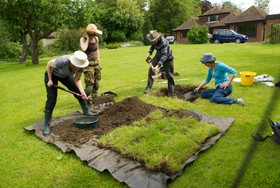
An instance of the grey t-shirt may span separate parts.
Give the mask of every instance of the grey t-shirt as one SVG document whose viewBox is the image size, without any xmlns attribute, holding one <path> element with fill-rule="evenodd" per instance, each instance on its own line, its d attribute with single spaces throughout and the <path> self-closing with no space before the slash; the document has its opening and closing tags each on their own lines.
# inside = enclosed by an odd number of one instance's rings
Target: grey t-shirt
<svg viewBox="0 0 280 188">
<path fill-rule="evenodd" d="M 53 74 L 58 77 L 62 78 L 66 78 L 65 77 L 73 75 L 78 72 L 83 72 L 84 68 L 79 68 L 75 70 L 72 73 L 70 70 L 70 57 L 69 55 L 65 55 L 60 57 L 55 60 L 55 64 L 56 68 L 53 69 Z"/>
</svg>

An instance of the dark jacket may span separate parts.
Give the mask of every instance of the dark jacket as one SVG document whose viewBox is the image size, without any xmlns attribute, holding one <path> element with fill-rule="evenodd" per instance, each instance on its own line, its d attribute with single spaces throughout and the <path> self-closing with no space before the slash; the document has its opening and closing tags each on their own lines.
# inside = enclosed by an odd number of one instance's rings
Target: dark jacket
<svg viewBox="0 0 280 188">
<path fill-rule="evenodd" d="M 158 66 L 162 66 L 165 61 L 167 60 L 172 61 L 174 58 L 172 52 L 172 50 L 169 45 L 168 41 L 164 38 L 159 37 L 158 42 L 156 44 L 152 44 L 149 50 L 149 53 L 152 54 L 155 49 L 157 51 L 155 57 L 159 59 Z"/>
</svg>

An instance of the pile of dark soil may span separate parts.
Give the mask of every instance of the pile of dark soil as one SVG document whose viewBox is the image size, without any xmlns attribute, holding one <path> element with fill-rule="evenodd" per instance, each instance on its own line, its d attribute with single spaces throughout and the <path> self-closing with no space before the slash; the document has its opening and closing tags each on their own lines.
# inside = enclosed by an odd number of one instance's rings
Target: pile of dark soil
<svg viewBox="0 0 280 188">
<path fill-rule="evenodd" d="M 99 120 L 97 126 L 93 128 L 87 128 L 83 129 L 75 127 L 74 122 L 75 118 L 71 118 L 60 122 L 53 126 L 52 129 L 53 136 L 64 142 L 71 144 L 78 147 L 87 142 L 91 138 L 98 138 L 102 135 L 108 133 L 118 127 L 122 125 L 130 125 L 132 122 L 137 121 L 148 115 L 151 112 L 159 108 L 157 107 L 146 103 L 140 100 L 136 97 L 130 97 L 132 98 L 127 98 L 120 102 L 113 104 L 103 111 L 98 115 Z M 175 116 L 179 118 L 189 117 L 193 115 L 184 110 L 171 110 L 173 111 L 165 110 L 167 116 Z M 197 118 L 196 116 L 192 118 Z M 145 120 L 148 121 L 148 119 Z"/>
<path fill-rule="evenodd" d="M 94 105 L 106 103 L 110 102 L 114 102 L 114 95 L 102 95 L 104 96 L 99 96 L 92 99 L 92 100 L 94 103 Z"/>
<path fill-rule="evenodd" d="M 53 134 L 57 137 L 62 141 L 72 144 L 76 146 L 79 146 L 83 144 L 93 137 L 97 138 L 104 134 L 105 134 L 118 127 L 122 125 L 128 125 L 135 121 L 137 121 L 146 116 L 151 112 L 157 109 L 157 107 L 146 103 L 140 100 L 136 96 L 131 98 L 127 98 L 120 102 L 116 103 L 112 105 L 108 108 L 103 111 L 98 115 L 99 121 L 96 127 L 92 128 L 83 129 L 77 128 L 74 124 L 74 119 L 69 119 L 61 122 L 53 126 L 52 130 Z"/>
</svg>

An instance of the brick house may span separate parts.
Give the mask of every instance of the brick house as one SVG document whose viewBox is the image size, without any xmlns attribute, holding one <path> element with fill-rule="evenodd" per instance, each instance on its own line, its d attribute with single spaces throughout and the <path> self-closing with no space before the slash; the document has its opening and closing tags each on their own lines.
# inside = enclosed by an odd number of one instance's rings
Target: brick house
<svg viewBox="0 0 280 188">
<path fill-rule="evenodd" d="M 209 33 L 213 34 L 216 30 L 221 29 L 230 29 L 234 30 L 239 33 L 248 35 L 248 42 L 264 42 L 271 31 L 271 27 L 275 24 L 280 24 L 280 15 L 269 15 L 256 6 L 252 6 L 242 13 L 241 14 L 235 11 L 228 9 L 223 9 L 219 7 L 215 7 L 209 10 L 202 15 L 195 18 L 192 18 L 185 22 L 181 25 L 172 30 L 175 32 L 175 37 L 178 43 L 181 44 L 188 43 L 187 37 L 187 33 L 193 26 L 200 25 L 204 25 L 208 27 Z"/>
</svg>

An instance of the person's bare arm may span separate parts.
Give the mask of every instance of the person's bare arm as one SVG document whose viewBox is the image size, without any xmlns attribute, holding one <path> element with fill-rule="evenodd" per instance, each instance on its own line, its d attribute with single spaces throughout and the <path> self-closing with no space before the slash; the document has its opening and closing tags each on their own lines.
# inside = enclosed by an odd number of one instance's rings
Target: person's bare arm
<svg viewBox="0 0 280 188">
<path fill-rule="evenodd" d="M 88 49 L 89 39 L 88 35 L 87 33 L 85 37 L 81 37 L 80 40 L 80 46 L 82 51 L 86 51 L 87 47 Z"/>
<path fill-rule="evenodd" d="M 75 75 L 75 83 L 79 90 L 81 94 L 84 99 L 88 99 L 88 98 L 83 88 L 81 79 L 82 73 L 83 72 L 76 72 Z"/>
<path fill-rule="evenodd" d="M 100 59 L 99 46 L 99 41 L 98 37 L 95 37 L 97 44 L 97 60 L 99 63 L 100 65 Z"/>
<path fill-rule="evenodd" d="M 229 81 L 220 85 L 221 88 L 225 89 L 230 85 L 233 80 L 235 76 L 236 75 L 230 75 L 229 77 Z"/>
<path fill-rule="evenodd" d="M 193 90 L 196 92 L 198 92 L 201 88 L 202 87 L 208 84 L 205 80 L 198 86 L 198 87 Z"/>
<path fill-rule="evenodd" d="M 48 76 L 48 82 L 47 84 L 50 88 L 53 84 L 52 77 L 53 70 L 56 66 L 55 65 L 55 60 L 53 59 L 54 60 L 50 60 L 47 64 L 47 69 L 46 67 Z"/>
</svg>

